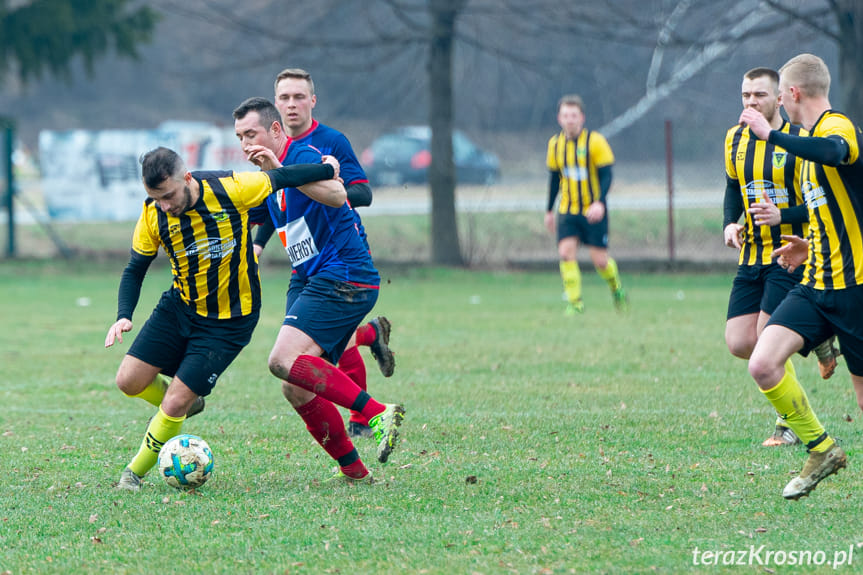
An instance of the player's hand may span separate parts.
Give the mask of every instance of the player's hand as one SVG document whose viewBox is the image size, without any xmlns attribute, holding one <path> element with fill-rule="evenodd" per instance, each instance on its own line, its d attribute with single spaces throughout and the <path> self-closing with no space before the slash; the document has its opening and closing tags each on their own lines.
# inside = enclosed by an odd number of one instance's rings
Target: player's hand
<svg viewBox="0 0 863 575">
<path fill-rule="evenodd" d="M 261 254 L 263 251 L 264 247 L 259 244 L 255 243 L 253 244 L 253 248 L 256 258 L 260 258 Z"/>
<path fill-rule="evenodd" d="M 751 205 L 747 211 L 753 218 L 754 224 L 760 226 L 762 225 L 773 226 L 781 224 L 781 214 L 779 209 L 771 200 L 768 193 L 765 190 L 762 195 L 762 201 Z"/>
<path fill-rule="evenodd" d="M 752 108 L 744 109 L 739 118 L 739 123 L 742 125 L 747 125 L 750 127 L 750 131 L 756 135 L 759 139 L 766 141 L 772 128 L 762 113 Z"/>
<path fill-rule="evenodd" d="M 778 264 L 789 272 L 793 272 L 796 268 L 805 263 L 808 256 L 809 243 L 806 239 L 793 235 L 782 235 L 781 238 L 785 243 L 779 248 L 773 251 L 772 257 L 777 260 Z"/>
<path fill-rule="evenodd" d="M 247 145 L 243 150 L 248 160 L 259 167 L 263 170 L 269 170 L 281 167 L 281 163 L 271 149 L 265 146 L 259 145 Z"/>
<path fill-rule="evenodd" d="M 322 162 L 328 164 L 332 165 L 334 169 L 334 179 L 341 181 L 340 174 L 340 164 L 337 159 L 333 156 L 329 155 L 324 155 L 322 158 Z"/>
<path fill-rule="evenodd" d="M 744 226 L 737 223 L 729 223 L 724 230 L 724 240 L 725 246 L 740 249 L 742 246 Z"/>
<path fill-rule="evenodd" d="M 544 220 L 545 226 L 550 233 L 554 234 L 555 230 L 555 219 L 553 211 L 548 211 L 545 215 Z"/>
<path fill-rule="evenodd" d="M 111 347 L 116 341 L 123 342 L 122 333 L 131 331 L 133 325 L 130 319 L 123 318 L 118 320 L 110 327 L 106 336 L 105 343 L 106 348 Z"/>
<path fill-rule="evenodd" d="M 603 202 L 599 201 L 595 201 L 590 204 L 585 215 L 588 222 L 592 224 L 598 222 L 602 220 L 605 214 L 605 206 Z"/>
</svg>

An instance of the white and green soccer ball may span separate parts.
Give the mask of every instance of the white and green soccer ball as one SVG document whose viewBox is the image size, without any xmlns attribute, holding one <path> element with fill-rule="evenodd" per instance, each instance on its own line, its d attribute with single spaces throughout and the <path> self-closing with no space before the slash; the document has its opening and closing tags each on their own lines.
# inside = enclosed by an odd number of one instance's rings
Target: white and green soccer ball
<svg viewBox="0 0 863 575">
<path fill-rule="evenodd" d="M 212 474 L 214 463 L 212 451 L 206 441 L 197 436 L 189 434 L 182 434 L 172 438 L 164 444 L 159 454 L 158 461 L 159 474 L 169 486 L 182 490 L 194 489 L 203 485 Z"/>
</svg>

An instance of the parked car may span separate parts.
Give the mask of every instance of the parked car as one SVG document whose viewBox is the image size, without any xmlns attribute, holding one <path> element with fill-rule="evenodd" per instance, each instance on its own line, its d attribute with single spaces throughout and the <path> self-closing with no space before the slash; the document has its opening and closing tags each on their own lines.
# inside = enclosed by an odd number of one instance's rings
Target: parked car
<svg viewBox="0 0 863 575">
<path fill-rule="evenodd" d="M 410 183 L 425 183 L 428 179 L 428 171 L 431 161 L 431 129 L 427 126 L 409 126 L 379 136 L 370 146 L 362 152 L 360 160 L 371 184 L 383 186 Z M 454 129 L 453 136 L 453 150 L 457 182 L 462 183 L 493 184 L 499 177 L 499 160 L 497 156 L 478 147 L 461 132 Z"/>
</svg>

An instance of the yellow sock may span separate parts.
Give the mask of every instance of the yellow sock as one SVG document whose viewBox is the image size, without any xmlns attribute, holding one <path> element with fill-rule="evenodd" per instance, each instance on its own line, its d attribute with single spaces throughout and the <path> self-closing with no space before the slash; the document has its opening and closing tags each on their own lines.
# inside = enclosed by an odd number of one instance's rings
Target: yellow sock
<svg viewBox="0 0 863 575">
<path fill-rule="evenodd" d="M 128 466 L 137 476 L 142 477 L 155 465 L 158 458 L 158 454 L 163 444 L 180 433 L 185 416 L 179 417 L 168 416 L 160 407 L 157 413 L 153 418 L 149 425 L 138 452 Z"/>
<path fill-rule="evenodd" d="M 615 260 L 609 257 L 607 260 L 607 265 L 604 270 L 597 268 L 598 275 L 607 282 L 612 292 L 614 292 L 621 288 L 621 284 L 617 265 Z"/>
<path fill-rule="evenodd" d="M 579 266 L 576 261 L 560 261 L 559 266 L 565 292 L 570 303 L 575 303 L 581 300 L 581 276 Z"/>
<path fill-rule="evenodd" d="M 822 452 L 830 448 L 834 443 L 833 439 L 825 434 L 825 430 L 810 406 L 806 394 L 795 377 L 793 369 L 786 369 L 784 376 L 777 385 L 768 390 L 761 390 L 772 404 L 786 425 L 793 430 L 800 439 L 811 451 Z M 823 436 L 825 436 L 824 440 L 814 446 L 809 445 Z"/>
<path fill-rule="evenodd" d="M 162 375 L 157 375 L 156 377 L 143 391 L 136 395 L 127 396 L 140 398 L 157 407 L 160 406 L 169 385 L 169 381 Z"/>
</svg>

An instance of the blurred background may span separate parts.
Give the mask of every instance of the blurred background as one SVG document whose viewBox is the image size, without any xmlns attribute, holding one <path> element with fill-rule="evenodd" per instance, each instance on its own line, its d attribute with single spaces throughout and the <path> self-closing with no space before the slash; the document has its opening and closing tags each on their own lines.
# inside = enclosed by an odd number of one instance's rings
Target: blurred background
<svg viewBox="0 0 863 575">
<path fill-rule="evenodd" d="M 611 0 L 605 2 L 532 0 L 245 0 L 125 1 L 1 0 L 0 107 L 13 169 L 0 172 L 3 257 L 29 258 L 126 255 L 137 211 L 109 207 L 118 197 L 97 195 L 107 183 L 127 182 L 121 193 L 139 204 L 145 194 L 138 182 L 137 155 L 164 137 L 195 156 L 193 167 L 247 169 L 233 134 L 231 110 L 248 96 L 272 97 L 274 76 L 287 66 L 310 70 L 316 86 L 315 118 L 346 133 L 369 173 L 375 193 L 374 205 L 362 211 L 377 261 L 453 263 L 439 258 L 432 245 L 441 232 L 428 216 L 435 203 L 454 197 L 457 245 L 464 264 L 475 266 L 545 265 L 556 261 L 555 243 L 541 224 L 547 196 L 546 143 L 558 130 L 555 105 L 562 94 L 579 93 L 585 100 L 588 127 L 606 134 L 616 156 L 611 197 L 611 251 L 621 262 L 733 264 L 737 256 L 721 244 L 724 134 L 739 116 L 741 74 L 755 66 L 779 67 L 796 53 L 811 52 L 823 57 L 833 73 L 832 104 L 856 119 L 860 111 L 860 67 L 853 58 L 863 14 L 860 3 L 848 0 Z M 404 153 L 407 166 L 428 164 L 429 127 L 438 110 L 451 110 L 457 186 L 443 191 L 422 176 L 374 166 L 383 145 Z M 435 74 L 441 49 L 452 60 L 448 81 Z M 13 200 L 3 175 L 13 171 Z M 287 260 L 269 247 L 264 258 Z"/>
</svg>

